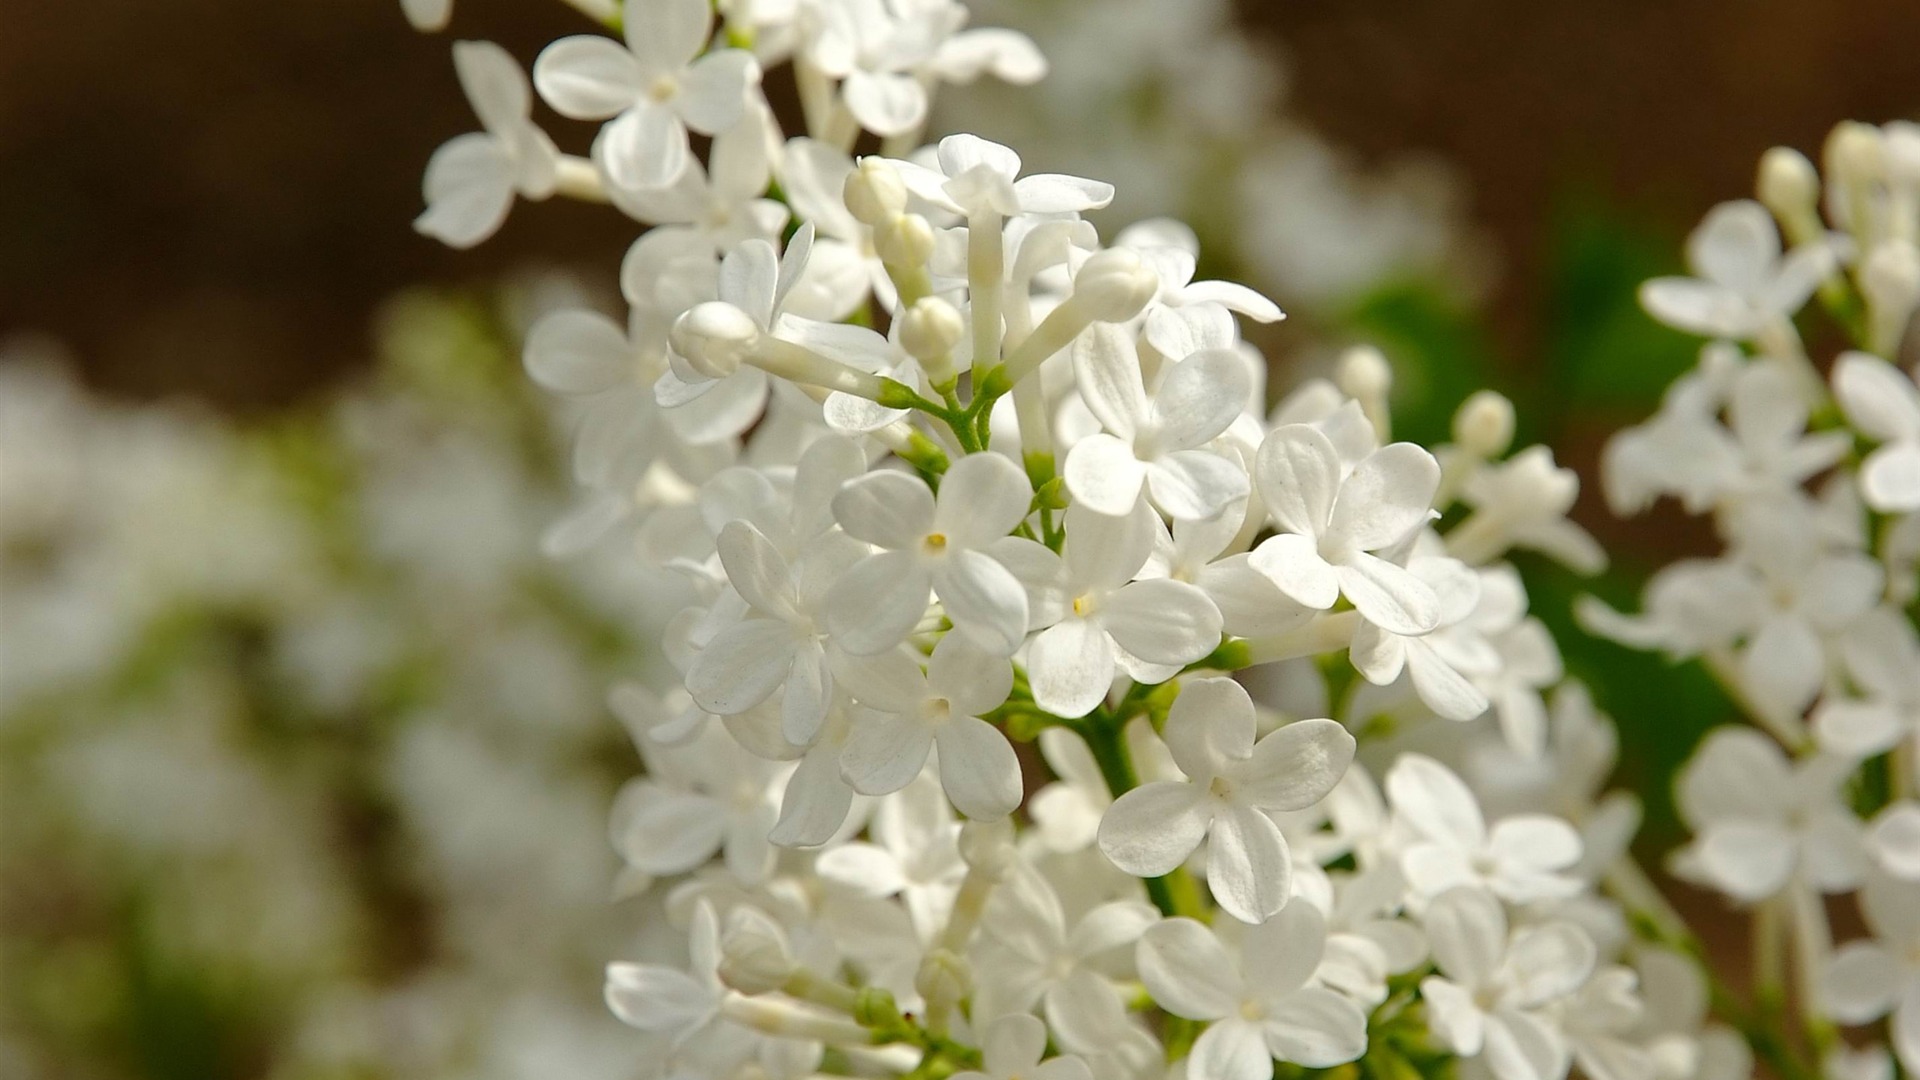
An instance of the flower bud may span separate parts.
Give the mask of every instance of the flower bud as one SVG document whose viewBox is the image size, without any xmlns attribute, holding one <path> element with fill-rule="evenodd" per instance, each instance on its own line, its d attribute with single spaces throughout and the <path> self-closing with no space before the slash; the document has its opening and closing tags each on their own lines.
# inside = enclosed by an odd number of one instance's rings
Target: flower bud
<svg viewBox="0 0 1920 1080">
<path fill-rule="evenodd" d="M 1830 134 L 1824 149 L 1826 169 L 1830 181 L 1843 186 L 1870 182 L 1881 176 L 1884 165 L 1881 133 L 1873 126 L 1855 121 L 1838 124 Z"/>
<path fill-rule="evenodd" d="M 1873 323 L 1871 346 L 1884 356 L 1892 356 L 1898 351 L 1916 307 L 1920 302 L 1920 250 L 1908 240 L 1889 240 L 1875 247 L 1863 264 L 1860 275 L 1861 289 L 1867 299 Z"/>
<path fill-rule="evenodd" d="M 782 988 L 797 967 L 789 951 L 784 930 L 766 914 L 754 908 L 742 906 L 731 913 L 721 944 L 722 956 L 718 971 L 721 980 L 731 988 L 747 994 L 769 993 Z"/>
<path fill-rule="evenodd" d="M 1897 121 L 1885 125 L 1883 146 L 1888 179 L 1893 183 L 1909 187 L 1920 188 L 1920 123 Z"/>
<path fill-rule="evenodd" d="M 926 954 L 916 974 L 915 988 L 926 1000 L 929 1011 L 951 1008 L 970 995 L 973 987 L 970 967 L 965 959 L 950 949 L 937 946 Z"/>
<path fill-rule="evenodd" d="M 1798 220 L 1817 206 L 1821 181 L 1811 161 L 1803 153 L 1788 147 L 1773 147 L 1761 159 L 1756 184 L 1757 198 L 1782 222 Z"/>
<path fill-rule="evenodd" d="M 951 354 L 964 335 L 966 328 L 964 319 L 952 304 L 940 298 L 931 296 L 917 300 L 902 316 L 900 343 L 902 347 L 932 373 L 933 367 L 950 367 Z"/>
<path fill-rule="evenodd" d="M 907 190 L 897 168 L 883 158 L 869 156 L 862 159 L 848 175 L 843 185 L 843 200 L 853 217 L 864 224 L 878 228 L 903 213 L 907 204 Z"/>
<path fill-rule="evenodd" d="M 1363 402 L 1382 400 L 1393 385 L 1391 367 L 1385 356 L 1375 347 L 1362 345 L 1348 349 L 1340 358 L 1336 373 L 1336 382 L 1344 393 Z"/>
<path fill-rule="evenodd" d="M 1515 426 L 1515 410 L 1511 402 L 1501 394 L 1490 390 L 1482 390 L 1469 397 L 1457 411 L 1453 419 L 1453 436 L 1456 443 L 1478 458 L 1491 459 L 1504 454 L 1511 444 Z"/>
<path fill-rule="evenodd" d="M 934 248 L 934 236 L 932 228 L 925 218 L 917 214 L 904 214 L 893 217 L 875 228 L 873 239 L 875 252 L 886 265 L 898 267 L 916 267 L 924 265 L 932 255 Z"/>
<path fill-rule="evenodd" d="M 1073 278 L 1072 302 L 1097 322 L 1123 322 L 1137 316 L 1159 291 L 1158 276 L 1133 252 L 1124 248 L 1110 248 L 1093 254 L 1082 265 Z"/>
<path fill-rule="evenodd" d="M 719 301 L 709 301 L 697 305 L 680 316 L 672 326 L 669 337 L 673 350 L 695 370 L 709 378 L 718 379 L 733 374 L 748 357 L 761 336 L 761 330 L 751 317 L 734 305 Z"/>
</svg>

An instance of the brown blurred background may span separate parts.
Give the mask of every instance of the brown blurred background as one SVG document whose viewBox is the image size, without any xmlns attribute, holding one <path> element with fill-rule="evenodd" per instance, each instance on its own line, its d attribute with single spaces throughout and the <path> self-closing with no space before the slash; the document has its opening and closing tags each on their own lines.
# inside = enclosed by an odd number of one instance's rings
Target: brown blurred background
<svg viewBox="0 0 1920 1080">
<path fill-rule="evenodd" d="M 421 167 L 438 142 L 473 125 L 446 58 L 450 38 L 411 34 L 393 0 L 109 0 L 103 5 L 7 0 L 0 24 L 0 330 L 43 329 L 71 343 L 95 385 L 136 396 L 187 392 L 246 409 L 292 400 L 363 363 L 373 305 L 408 282 L 475 280 L 558 253 L 609 273 L 631 232 L 592 209 L 554 203 L 515 212 L 500 237 L 472 253 L 451 252 L 412 233 Z M 1497 243 L 1505 268 L 1492 300 L 1495 337 L 1510 358 L 1538 351 L 1541 270 L 1556 202 L 1575 192 L 1615 201 L 1680 236 L 1711 202 L 1745 193 L 1758 152 L 1779 141 L 1814 151 L 1833 120 L 1911 115 L 1920 107 L 1920 3 L 1915 0 L 1284 0 L 1241 0 L 1242 19 L 1286 50 L 1294 110 L 1366 158 L 1425 151 L 1456 163 L 1468 181 L 1471 213 Z M 542 0 L 457 0 L 454 35 L 493 37 L 528 61 L 541 43 L 581 25 L 571 10 Z"/>
</svg>

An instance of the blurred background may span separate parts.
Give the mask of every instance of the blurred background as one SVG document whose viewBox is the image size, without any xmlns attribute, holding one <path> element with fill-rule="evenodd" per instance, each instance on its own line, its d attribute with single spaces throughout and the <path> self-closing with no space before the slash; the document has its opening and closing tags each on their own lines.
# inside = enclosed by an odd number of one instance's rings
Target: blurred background
<svg viewBox="0 0 1920 1080">
<path fill-rule="evenodd" d="M 556 564 L 539 557 L 539 533 L 567 503 L 556 418 L 524 386 L 516 335 L 538 309 L 605 294 L 636 226 L 600 207 L 522 204 L 496 239 L 456 253 L 411 231 L 427 155 L 474 123 L 447 61 L 452 37 L 498 40 L 524 62 L 582 20 L 552 0 L 458 0 L 451 36 L 415 35 L 389 0 L 296 4 L 211 0 L 118 0 L 95 8 L 16 0 L 0 14 L 0 776 L 0 1077 L 625 1077 L 638 1070 L 597 1001 L 599 963 L 635 949 L 639 913 L 606 902 L 618 864 L 603 839 L 606 804 L 638 764 L 603 702 L 607 683 L 645 667 L 650 588 L 614 557 Z M 1397 435 L 1437 443 L 1461 397 L 1489 385 L 1517 400 L 1524 441 L 1543 441 L 1586 482 L 1576 515 L 1618 559 L 1598 583 L 1529 564 L 1537 611 L 1625 730 L 1624 782 L 1650 794 L 1647 851 L 1672 845 L 1667 778 L 1703 728 L 1728 714 L 1703 677 L 1584 637 L 1566 615 L 1577 590 L 1625 602 L 1650 568 L 1707 539 L 1675 513 L 1617 522 L 1598 499 L 1593 467 L 1606 434 L 1644 416 L 1698 346 L 1639 313 L 1636 283 L 1678 269 L 1684 235 L 1714 202 L 1747 195 L 1760 152 L 1778 143 L 1815 153 L 1834 121 L 1920 115 L 1920 6 L 1909 0 L 1621 0 L 1576 6 L 1511 0 L 1193 0 L 990 0 L 974 21 L 1026 29 L 1055 63 L 1039 88 L 964 87 L 941 101 L 935 131 L 964 127 L 1020 146 L 1031 166 L 1117 180 L 1122 194 L 1101 225 L 1173 214 L 1201 233 L 1211 276 L 1239 276 L 1275 296 L 1293 317 L 1257 338 L 1284 389 L 1354 342 L 1377 343 L 1395 362 Z M 577 153 L 589 134 L 575 125 L 556 137 Z"/>
</svg>

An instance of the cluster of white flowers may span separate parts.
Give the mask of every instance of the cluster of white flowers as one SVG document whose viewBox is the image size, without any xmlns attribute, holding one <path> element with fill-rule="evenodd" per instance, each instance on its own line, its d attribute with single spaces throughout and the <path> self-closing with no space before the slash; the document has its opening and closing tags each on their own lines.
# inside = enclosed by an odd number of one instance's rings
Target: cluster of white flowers
<svg viewBox="0 0 1920 1080">
<path fill-rule="evenodd" d="M 1697 367 L 1673 384 L 1655 417 L 1613 440 L 1606 461 L 1607 498 L 1624 514 L 1671 495 L 1690 513 L 1710 515 L 1725 550 L 1665 567 L 1648 584 L 1641 615 L 1623 616 L 1592 601 L 1581 612 L 1594 630 L 1632 645 L 1705 662 L 1756 727 L 1725 727 L 1711 733 L 1680 779 L 1679 806 L 1695 837 L 1674 859 L 1674 871 L 1753 910 L 1762 1004 L 1782 1002 L 1791 981 L 1812 1049 L 1837 1055 L 1828 1068 L 1850 1075 L 1888 1075 L 1884 1051 L 1844 1055 L 1832 1029 L 1887 1017 L 1892 1048 L 1909 1075 L 1920 1069 L 1920 739 L 1920 639 L 1913 614 L 1920 591 L 1920 395 L 1909 372 L 1920 355 L 1920 125 L 1846 123 L 1826 142 L 1823 171 L 1793 149 L 1775 148 L 1761 160 L 1756 200 L 1729 202 L 1713 209 L 1688 243 L 1691 277 L 1654 279 L 1641 292 L 1647 311 L 1675 328 L 1709 338 Z M 1871 938 L 1833 949 L 1826 897 L 1855 892 Z M 1814 363 L 1805 342 L 1847 341 L 1829 365 Z"/>
<path fill-rule="evenodd" d="M 1014 150 L 964 133 L 917 146 L 932 91 L 986 72 L 1023 83 L 1045 69 L 1031 42 L 1005 31 L 969 30 L 952 0 L 813 0 L 777 4 L 633 0 L 603 20 L 626 37 L 566 37 L 538 55 L 530 81 L 498 46 L 460 42 L 455 63 L 488 132 L 449 143 L 429 167 L 422 230 L 459 245 L 485 238 L 518 195 L 601 200 L 645 225 L 619 272 L 626 318 L 560 311 L 532 327 L 524 360 L 534 380 L 579 404 L 573 465 L 585 497 L 546 537 L 557 555 L 619 537 L 646 567 L 678 574 L 692 598 L 664 621 L 665 678 L 623 681 L 609 697 L 647 764 L 615 801 L 612 830 L 627 893 L 658 897 L 682 947 L 606 969 L 607 1004 L 645 1037 L 633 1052 L 650 1077 L 914 1076 L 1263 1078 L 1354 1063 L 1383 1079 L 1462 1065 L 1510 1080 L 1665 1080 L 1746 1075 L 1746 1044 L 1706 1021 L 1705 979 L 1694 959 L 1634 938 L 1664 908 L 1625 856 L 1639 807 L 1606 787 L 1616 741 L 1536 619 L 1508 553 L 1526 548 L 1587 572 L 1605 563 L 1597 543 L 1565 517 L 1579 486 L 1543 446 L 1512 453 L 1513 407 L 1491 392 L 1463 403 L 1447 447 L 1392 442 L 1387 361 L 1364 346 L 1268 408 L 1264 359 L 1240 337 L 1241 323 L 1282 317 L 1258 292 L 1197 276 L 1192 231 L 1151 220 L 1104 240 L 1085 216 L 1113 200 L 1105 182 L 1024 170 Z M 567 157 L 531 121 L 532 90 L 563 116 L 603 121 L 588 157 Z M 762 88 L 790 79 L 806 134 L 786 137 Z"/>
<path fill-rule="evenodd" d="M 548 464 L 556 436 L 500 341 L 466 305 L 415 297 L 392 308 L 382 380 L 311 414 L 241 424 L 178 406 L 108 403 L 77 386 L 41 345 L 0 343 L 0 867 L 0 1075 L 123 1077 L 245 1053 L 263 1075 L 462 1076 L 628 1078 L 626 1033 L 577 974 L 633 940 L 632 915 L 607 905 L 607 882 L 619 865 L 601 839 L 605 805 L 629 767 L 630 752 L 603 717 L 604 683 L 633 662 L 627 634 L 645 631 L 644 586 L 626 559 L 599 557 L 557 566 L 534 550 L 541 530 L 564 501 L 566 477 Z M 125 1039 L 172 1028 L 177 1037 L 141 1058 Z"/>
</svg>

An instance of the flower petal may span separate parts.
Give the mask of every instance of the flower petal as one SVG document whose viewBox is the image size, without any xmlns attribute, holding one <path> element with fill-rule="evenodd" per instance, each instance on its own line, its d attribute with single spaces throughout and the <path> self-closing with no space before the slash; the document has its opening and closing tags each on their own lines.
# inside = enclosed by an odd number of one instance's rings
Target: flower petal
<svg viewBox="0 0 1920 1080">
<path fill-rule="evenodd" d="M 1171 872 L 1191 855 L 1207 832 L 1209 821 L 1203 792 L 1190 783 L 1160 780 L 1126 792 L 1109 807 L 1102 819 L 1098 835 L 1099 848 L 1119 869 L 1138 877 L 1159 877 Z"/>
</svg>

